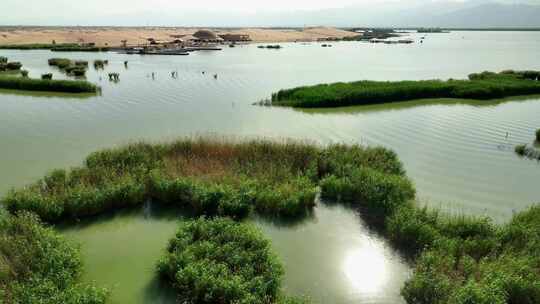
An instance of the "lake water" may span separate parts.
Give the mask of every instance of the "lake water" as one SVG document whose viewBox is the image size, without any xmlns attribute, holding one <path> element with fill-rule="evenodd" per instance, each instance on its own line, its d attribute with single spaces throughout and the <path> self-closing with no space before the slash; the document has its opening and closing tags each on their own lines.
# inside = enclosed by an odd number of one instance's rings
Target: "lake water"
<svg viewBox="0 0 540 304">
<path fill-rule="evenodd" d="M 50 71 L 46 59 L 57 57 L 92 60 L 108 59 L 110 63 L 103 71 L 88 70 L 88 79 L 102 86 L 102 95 L 84 98 L 30 95 L 4 91 L 0 95 L 0 195 L 9 189 L 35 180 L 51 169 L 79 165 L 87 154 L 98 149 L 140 140 L 162 141 L 186 135 L 286 137 L 323 143 L 340 142 L 382 145 L 396 151 L 416 185 L 420 202 L 452 212 L 488 215 L 500 222 L 539 200 L 540 163 L 515 156 L 513 148 L 518 143 L 532 143 L 535 129 L 540 128 L 540 97 L 536 96 L 506 100 L 455 103 L 447 101 L 413 102 L 387 105 L 306 111 L 282 108 L 256 107 L 251 104 L 282 88 L 319 83 L 366 79 L 385 80 L 446 78 L 465 78 L 467 74 L 484 70 L 525 69 L 540 69 L 540 32 L 455 32 L 448 34 L 426 34 L 425 42 L 408 45 L 387 45 L 351 42 L 333 43 L 333 48 L 323 48 L 318 44 L 284 44 L 281 50 L 258 49 L 255 45 L 227 48 L 220 52 L 200 52 L 185 56 L 144 56 L 107 53 L 52 53 L 48 51 L 0 51 L 0 55 L 22 62 L 33 78 Z M 286 265 L 285 288 L 290 294 L 308 294 L 318 303 L 400 303 L 399 288 L 410 273 L 406 264 L 381 238 L 367 229 L 360 216 L 349 210 L 318 204 L 314 217 L 292 226 L 282 226 L 255 220 L 273 241 L 274 247 Z M 150 213 L 142 209 L 68 228 L 65 233 L 82 243 L 87 271 L 85 279 L 114 286 L 113 300 L 117 303 L 157 303 L 157 298 L 170 301 L 166 289 L 158 286 L 153 274 L 155 262 L 175 230 L 177 217 Z M 107 72 L 120 72 L 121 82 L 111 84 L 107 78 Z M 178 71 L 178 79 L 171 78 L 171 71 Z M 55 78 L 65 77 L 52 68 Z M 129 61 L 127 70 L 123 64 L 125 60 Z"/>
</svg>

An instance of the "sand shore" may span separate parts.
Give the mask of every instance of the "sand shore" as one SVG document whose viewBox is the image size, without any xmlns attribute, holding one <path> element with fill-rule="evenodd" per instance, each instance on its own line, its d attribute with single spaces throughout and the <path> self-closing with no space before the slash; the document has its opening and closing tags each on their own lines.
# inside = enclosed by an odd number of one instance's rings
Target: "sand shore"
<svg viewBox="0 0 540 304">
<path fill-rule="evenodd" d="M 147 38 L 153 38 L 157 40 L 170 40 L 172 35 L 187 35 L 192 34 L 202 28 L 161 28 L 139 27 L 0 27 L 0 45 L 13 44 L 46 43 L 50 43 L 54 40 L 57 43 L 74 43 L 83 42 L 88 43 L 93 42 L 100 46 L 108 45 L 111 46 L 120 46 L 122 40 L 127 40 L 129 45 L 133 45 L 145 43 Z M 305 41 L 313 41 L 322 38 L 339 38 L 356 35 L 354 33 L 334 28 L 324 27 L 314 27 L 302 29 L 281 29 L 259 28 L 227 29 L 209 29 L 218 34 L 224 34 L 228 33 L 239 34 L 248 34 L 254 42 L 282 42 Z"/>
</svg>

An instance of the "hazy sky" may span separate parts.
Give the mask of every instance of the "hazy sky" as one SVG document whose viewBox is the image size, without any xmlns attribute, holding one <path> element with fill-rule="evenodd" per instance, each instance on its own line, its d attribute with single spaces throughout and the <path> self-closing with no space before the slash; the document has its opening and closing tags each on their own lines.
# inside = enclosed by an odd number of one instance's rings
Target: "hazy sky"
<svg viewBox="0 0 540 304">
<path fill-rule="evenodd" d="M 163 25 L 194 26 L 203 25 L 214 26 L 261 25 L 286 26 L 290 23 L 307 24 L 327 19 L 328 15 L 339 21 L 341 16 L 346 17 L 355 22 L 357 17 L 359 25 L 364 19 L 374 15 L 383 21 L 388 12 L 394 13 L 409 10 L 419 10 L 424 7 L 430 7 L 430 11 L 458 9 L 462 5 L 491 2 L 520 3 L 538 3 L 540 0 L 272 0 L 268 1 L 252 0 L 198 0 L 192 1 L 170 0 L 0 0 L 2 12 L 0 24 L 5 25 Z M 316 16 L 312 12 L 328 12 Z M 312 19 L 307 18 L 307 14 L 312 14 Z M 363 18 L 360 13 L 365 13 Z M 290 19 L 280 18 L 284 16 Z M 348 8 L 355 8 L 355 11 Z"/>
</svg>

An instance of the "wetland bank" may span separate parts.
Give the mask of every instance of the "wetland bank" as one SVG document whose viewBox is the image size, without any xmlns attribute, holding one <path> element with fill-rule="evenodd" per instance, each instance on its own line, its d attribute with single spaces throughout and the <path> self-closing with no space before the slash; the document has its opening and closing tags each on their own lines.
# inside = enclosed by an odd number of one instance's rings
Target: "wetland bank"
<svg viewBox="0 0 540 304">
<path fill-rule="evenodd" d="M 534 69 L 535 55 L 540 49 L 536 33 L 463 32 L 429 38 L 423 45 L 391 46 L 351 43 L 334 43 L 331 49 L 315 45 L 286 44 L 279 52 L 261 52 L 254 46 L 239 46 L 220 53 L 199 53 L 188 58 L 169 58 L 129 56 L 117 54 L 62 53 L 62 57 L 78 60 L 110 60 L 103 72 L 89 69 L 86 78 L 102 87 L 102 95 L 79 99 L 65 97 L 0 94 L 3 148 L 1 183 L 2 198 L 11 187 L 19 188 L 38 179 L 53 169 L 77 166 L 91 152 L 139 140 L 169 141 L 179 136 L 215 132 L 230 136 L 248 136 L 312 140 L 324 145 L 339 142 L 376 146 L 381 145 L 396 151 L 416 189 L 420 204 L 452 213 L 488 215 L 501 224 L 509 221 L 513 213 L 523 210 L 538 200 L 536 162 L 520 158 L 513 152 L 515 144 L 530 143 L 538 126 L 539 101 L 537 96 L 486 102 L 464 101 L 455 103 L 433 100 L 427 103 L 409 102 L 399 104 L 341 108 L 337 110 L 300 110 L 254 107 L 250 104 L 283 88 L 362 79 L 384 80 L 458 78 L 483 70 Z M 294 223 L 283 223 L 256 215 L 247 219 L 262 229 L 284 266 L 283 289 L 287 295 L 309 295 L 315 303 L 404 302 L 399 291 L 411 276 L 411 269 L 397 250 L 356 211 L 345 204 L 323 204 L 318 202 L 312 214 Z M 155 280 L 155 266 L 178 227 L 177 218 L 190 218 L 181 212 L 164 211 L 152 202 L 134 209 L 115 212 L 56 229 L 70 240 L 80 243 L 83 268 L 81 282 L 109 288 L 112 303 L 148 303 L 174 301 L 175 292 Z M 51 52 L 38 51 L 2 51 L 2 55 L 24 63 L 32 76 L 52 72 L 55 79 L 64 79 L 63 74 L 46 66 Z M 123 76 L 118 84 L 99 79 L 111 72 L 120 72 Z M 178 68 L 178 80 L 170 78 L 171 66 Z M 442 228 L 423 227 L 439 235 Z M 367 269 L 378 276 L 363 276 Z M 334 60 L 320 61 L 321 56 L 328 56 Z M 128 70 L 122 65 L 126 59 L 130 62 Z M 214 72 L 219 74 L 219 80 L 211 79 Z M 320 244 L 328 244 L 326 250 L 320 250 Z M 156 72 L 155 81 L 147 75 Z M 496 47 L 501 52 L 488 52 Z"/>
</svg>

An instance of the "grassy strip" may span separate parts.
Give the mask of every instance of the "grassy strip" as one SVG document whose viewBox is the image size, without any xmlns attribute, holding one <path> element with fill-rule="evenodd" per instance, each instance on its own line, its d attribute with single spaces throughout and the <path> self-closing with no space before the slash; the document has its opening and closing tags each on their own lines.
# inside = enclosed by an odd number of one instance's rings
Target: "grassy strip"
<svg viewBox="0 0 540 304">
<path fill-rule="evenodd" d="M 63 48 L 74 47 L 79 47 L 79 45 L 74 43 L 67 43 L 65 44 L 20 44 L 4 45 L 0 45 L 0 49 L 6 49 L 27 50 L 48 49 L 58 48 L 61 47 Z"/>
<path fill-rule="evenodd" d="M 57 47 L 51 48 L 51 51 L 56 52 L 105 52 L 109 51 L 109 48 L 105 47 L 91 47 L 71 46 L 60 46 L 62 47 Z"/>
<path fill-rule="evenodd" d="M 97 86 L 89 82 L 85 81 L 61 80 L 32 79 L 28 78 L 21 78 L 0 76 L 0 88 L 5 89 L 23 90 L 32 91 L 55 92 L 78 93 L 93 93 L 97 92 Z"/>
<path fill-rule="evenodd" d="M 540 72 L 532 71 L 515 72 L 510 70 L 499 73 L 484 72 L 479 74 L 469 74 L 469 80 L 451 80 L 443 81 L 439 80 L 405 81 L 386 82 L 382 81 L 362 81 L 346 83 L 323 84 L 282 90 L 272 95 L 272 105 L 297 107 L 301 108 L 332 107 L 375 104 L 430 98 L 490 99 L 521 95 L 540 94 Z"/>
<path fill-rule="evenodd" d="M 88 285 L 79 284 L 79 278 L 82 268 L 81 257 L 78 249 L 64 240 L 54 231 L 41 225 L 37 217 L 28 213 L 21 213 L 17 215 L 8 215 L 0 211 L 0 302 L 8 304 L 13 303 L 39 303 L 48 304 L 65 303 L 96 304 L 105 303 L 108 294 L 107 290 Z"/>
<path fill-rule="evenodd" d="M 1 202 L 12 212 L 27 210 L 35 212 L 44 220 L 53 222 L 66 218 L 77 218 L 94 215 L 113 209 L 141 204 L 148 199 L 152 198 L 165 203 L 187 208 L 200 215 L 218 215 L 242 218 L 252 212 L 271 217 L 298 217 L 307 213 L 313 208 L 318 180 L 330 174 L 342 175 L 350 166 L 365 166 L 384 172 L 403 174 L 403 169 L 395 154 L 385 149 L 338 145 L 325 148 L 294 142 L 279 143 L 260 140 L 241 142 L 224 142 L 203 138 L 180 140 L 172 143 L 159 145 L 139 144 L 93 153 L 86 159 L 85 166 L 68 171 L 56 170 L 38 182 L 20 190 L 12 190 Z"/>
<path fill-rule="evenodd" d="M 275 303 L 279 297 L 281 281 L 283 273 L 283 267 L 271 249 L 270 243 L 254 225 L 245 223 L 240 223 L 227 219 L 199 219 L 182 223 L 175 237 L 170 241 L 166 254 L 158 263 L 158 270 L 161 275 L 171 282 L 178 292 L 180 302 L 187 303 L 251 303 L 256 304 Z"/>
</svg>

